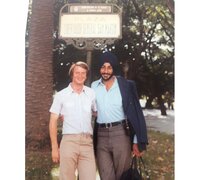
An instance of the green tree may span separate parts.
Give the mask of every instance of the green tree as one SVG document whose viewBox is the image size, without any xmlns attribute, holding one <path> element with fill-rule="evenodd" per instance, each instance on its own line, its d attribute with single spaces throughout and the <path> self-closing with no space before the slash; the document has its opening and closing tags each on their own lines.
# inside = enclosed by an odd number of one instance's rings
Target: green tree
<svg viewBox="0 0 207 180">
<path fill-rule="evenodd" d="M 127 51 L 128 55 L 125 60 L 129 63 L 129 68 L 128 79 L 134 79 L 137 83 L 141 94 L 148 97 L 148 108 L 151 104 L 151 102 L 154 98 L 158 98 L 158 103 L 160 107 L 162 115 L 166 115 L 166 109 L 165 109 L 163 96 L 167 91 L 174 95 L 174 15 L 169 9 L 166 1 L 159 0 L 153 1 L 147 0 L 140 0 L 138 1 L 133 0 L 127 1 L 123 5 L 123 13 L 124 11 L 123 20 L 123 38 L 121 44 L 118 45 L 120 50 L 120 46 L 125 47 L 125 51 Z"/>
<path fill-rule="evenodd" d="M 111 3 L 116 4 L 121 7 L 123 12 L 122 19 L 122 39 L 117 41 L 112 45 L 107 45 L 105 49 L 115 52 L 118 56 L 121 65 L 129 64 L 129 70 L 126 78 L 135 80 L 141 96 L 143 95 L 148 98 L 147 104 L 147 108 L 152 107 L 152 103 L 153 99 L 157 99 L 162 114 L 166 115 L 166 110 L 164 105 L 165 99 L 164 97 L 167 91 L 173 98 L 174 94 L 174 17 L 173 0 L 157 0 L 153 1 L 149 0 L 103 0 L 97 2 L 104 3 Z M 55 84 L 63 83 L 59 79 L 61 72 L 59 69 L 64 69 L 64 66 L 69 66 L 74 59 L 70 53 L 71 51 L 74 57 L 79 57 L 81 53 L 84 57 L 84 51 L 77 51 L 75 52 L 73 47 L 67 45 L 56 36 L 55 44 L 56 44 L 54 52 L 55 57 L 54 61 L 56 62 L 54 66 L 56 70 L 56 77 Z M 93 81 L 98 77 L 97 62 L 97 58 L 101 51 L 94 51 L 93 54 L 92 68 L 93 74 Z M 95 4 L 96 0 L 87 1 Z M 54 24 L 58 24 L 58 20 Z M 58 32 L 58 27 L 55 31 Z"/>
</svg>

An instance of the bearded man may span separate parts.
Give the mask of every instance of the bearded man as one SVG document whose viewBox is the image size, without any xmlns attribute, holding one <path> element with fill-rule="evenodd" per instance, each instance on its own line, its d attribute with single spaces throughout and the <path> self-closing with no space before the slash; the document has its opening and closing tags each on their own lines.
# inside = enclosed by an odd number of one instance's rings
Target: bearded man
<svg viewBox="0 0 207 180">
<path fill-rule="evenodd" d="M 117 58 L 114 54 L 110 52 L 106 52 L 101 55 L 99 61 L 101 78 L 98 80 L 92 83 L 91 87 L 95 92 L 96 96 L 97 112 L 97 119 L 95 124 L 94 137 L 97 163 L 100 176 L 102 180 L 120 180 L 122 174 L 130 167 L 131 159 L 131 149 L 136 156 L 142 156 L 146 147 L 148 143 L 147 135 L 146 124 L 142 110 L 140 105 L 135 83 L 132 81 L 127 80 L 122 77 L 116 75 L 119 66 Z"/>
</svg>

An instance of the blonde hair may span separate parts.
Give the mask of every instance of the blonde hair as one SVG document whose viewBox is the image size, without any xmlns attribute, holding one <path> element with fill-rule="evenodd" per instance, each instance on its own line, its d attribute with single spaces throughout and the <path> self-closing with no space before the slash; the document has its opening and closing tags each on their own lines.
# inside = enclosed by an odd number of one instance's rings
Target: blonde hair
<svg viewBox="0 0 207 180">
<path fill-rule="evenodd" d="M 70 78 L 72 79 L 75 66 L 76 67 L 77 66 L 81 67 L 86 70 L 86 74 L 88 75 L 89 68 L 87 64 L 85 62 L 79 61 L 71 65 L 71 66 L 69 70 L 69 74 L 68 72 Z"/>
</svg>

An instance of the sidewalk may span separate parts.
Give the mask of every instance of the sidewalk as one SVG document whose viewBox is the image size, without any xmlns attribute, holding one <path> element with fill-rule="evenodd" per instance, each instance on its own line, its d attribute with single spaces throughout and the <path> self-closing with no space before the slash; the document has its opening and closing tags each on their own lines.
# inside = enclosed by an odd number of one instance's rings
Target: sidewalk
<svg viewBox="0 0 207 180">
<path fill-rule="evenodd" d="M 174 134 L 174 110 L 167 110 L 167 116 L 164 116 L 160 115 L 161 113 L 159 109 L 144 109 L 143 112 L 146 120 L 147 128 L 150 129 L 158 131 L 167 133 L 168 134 Z"/>
</svg>

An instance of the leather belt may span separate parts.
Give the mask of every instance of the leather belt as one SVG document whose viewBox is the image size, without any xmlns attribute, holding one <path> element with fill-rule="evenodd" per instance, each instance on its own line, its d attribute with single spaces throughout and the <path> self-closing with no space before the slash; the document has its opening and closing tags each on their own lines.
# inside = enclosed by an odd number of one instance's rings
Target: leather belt
<svg viewBox="0 0 207 180">
<path fill-rule="evenodd" d="M 97 123 L 98 127 L 104 128 L 108 128 L 113 127 L 118 125 L 122 125 L 127 123 L 127 120 L 123 120 L 121 121 L 109 123 Z"/>
</svg>

